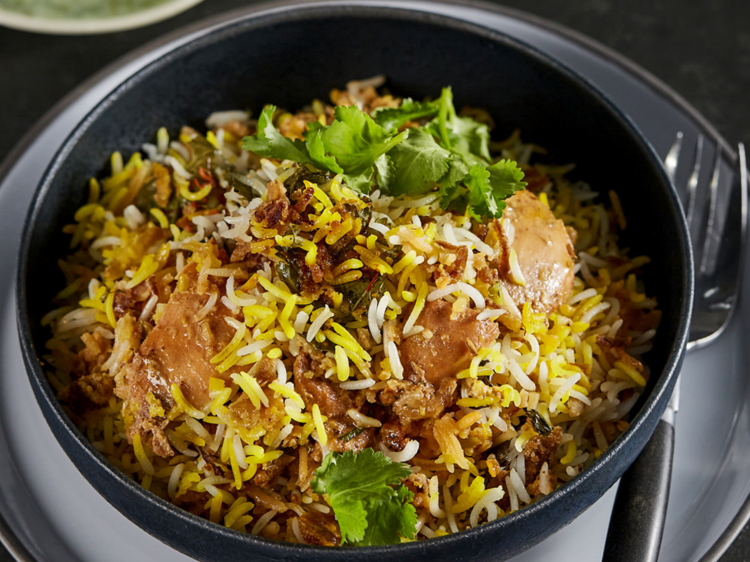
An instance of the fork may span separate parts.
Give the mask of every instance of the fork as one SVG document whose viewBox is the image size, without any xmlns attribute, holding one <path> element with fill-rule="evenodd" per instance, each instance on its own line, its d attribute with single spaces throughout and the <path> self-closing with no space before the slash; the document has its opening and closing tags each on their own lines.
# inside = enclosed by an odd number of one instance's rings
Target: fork
<svg viewBox="0 0 750 562">
<path fill-rule="evenodd" d="M 729 323 L 738 299 L 740 269 L 744 251 L 747 216 L 747 165 L 744 144 L 738 144 L 736 171 L 728 182 L 722 182 L 722 147 L 717 141 L 713 168 L 708 185 L 700 190 L 701 162 L 703 158 L 704 138 L 699 134 L 683 200 L 692 245 L 695 274 L 695 292 L 687 351 L 698 349 L 716 341 Z M 679 408 L 680 382 L 678 378 L 670 401 L 653 435 L 640 455 L 622 477 L 614 504 L 603 556 L 603 562 L 655 562 L 658 557 L 667 511 L 673 458 L 675 416 Z M 683 142 L 683 132 L 678 132 L 664 162 L 668 177 L 674 186 Z M 704 203 L 700 209 L 695 208 L 702 195 Z"/>
</svg>

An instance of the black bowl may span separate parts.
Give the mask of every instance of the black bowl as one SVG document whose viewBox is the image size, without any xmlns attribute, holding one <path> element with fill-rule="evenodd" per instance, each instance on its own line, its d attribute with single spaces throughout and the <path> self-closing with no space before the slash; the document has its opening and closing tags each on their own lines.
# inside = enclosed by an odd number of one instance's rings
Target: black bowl
<svg viewBox="0 0 750 562">
<path fill-rule="evenodd" d="M 250 10 L 219 24 L 207 26 L 186 43 L 175 42 L 169 52 L 122 83 L 81 122 L 57 154 L 41 182 L 27 220 L 20 252 L 17 300 L 19 328 L 26 366 L 36 397 L 53 432 L 78 469 L 108 501 L 147 532 L 188 555 L 205 561 L 268 560 L 437 560 L 501 560 L 527 549 L 567 524 L 602 496 L 631 464 L 649 438 L 669 398 L 686 342 L 692 295 L 692 264 L 686 227 L 677 198 L 654 151 L 629 120 L 586 80 L 530 47 L 497 32 L 446 17 L 391 7 L 372 7 L 340 2 Z M 113 150 L 136 151 L 162 125 L 175 132 L 182 124 L 199 124 L 212 111 L 250 106 L 256 112 L 269 101 L 288 108 L 300 107 L 314 97 L 325 98 L 329 89 L 352 79 L 385 73 L 391 90 L 418 98 L 439 93 L 441 86 L 453 85 L 457 106 L 467 104 L 488 109 L 495 119 L 498 139 L 520 126 L 524 138 L 546 147 L 556 162 L 577 162 L 577 174 L 603 192 L 617 190 L 630 223 L 623 243 L 636 254 L 648 254 L 653 260 L 643 277 L 650 293 L 656 295 L 664 316 L 648 362 L 653 371 L 649 388 L 629 429 L 586 471 L 539 502 L 495 522 L 452 536 L 394 546 L 335 549 L 280 543 L 235 532 L 192 515 L 152 495 L 107 463 L 62 411 L 38 359 L 50 334 L 40 323 L 62 281 L 54 262 L 66 253 L 68 240 L 60 232 L 86 198 L 86 179 L 102 170 Z"/>
</svg>

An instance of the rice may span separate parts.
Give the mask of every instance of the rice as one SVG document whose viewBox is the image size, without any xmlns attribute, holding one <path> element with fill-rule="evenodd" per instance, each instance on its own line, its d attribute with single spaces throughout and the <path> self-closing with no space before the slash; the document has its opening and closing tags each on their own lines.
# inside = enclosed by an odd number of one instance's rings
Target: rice
<svg viewBox="0 0 750 562">
<path fill-rule="evenodd" d="M 394 462 L 406 462 L 415 457 L 419 450 L 419 442 L 416 440 L 410 440 L 400 452 L 395 452 L 388 449 L 385 445 L 381 443 L 380 449 L 383 454 Z"/>
<path fill-rule="evenodd" d="M 481 309 L 485 307 L 486 301 L 480 292 L 472 286 L 462 282 L 448 285 L 448 286 L 441 289 L 437 289 L 431 292 L 427 297 L 427 301 L 433 301 L 449 295 L 454 292 L 459 291 L 470 297 L 474 302 L 477 308 Z"/>
<path fill-rule="evenodd" d="M 642 394 L 650 372 L 640 357 L 654 346 L 658 313 L 638 277 L 647 257 L 630 258 L 618 245 L 621 209 L 607 210 L 590 187 L 564 178 L 569 167 L 538 167 L 548 180 L 534 201 L 578 232 L 573 287 L 550 309 L 524 295 L 539 277 L 525 268 L 524 231 L 506 216 L 493 227 L 462 214 L 442 211 L 439 192 L 395 197 L 378 189 L 366 201 L 349 188 L 343 175 L 318 176 L 290 161 L 254 156 L 242 150 L 233 132 L 249 123 L 246 112 L 228 111 L 211 114 L 205 136 L 187 127 L 172 139 L 160 128 L 156 140 L 126 162 L 120 154 L 112 158 L 112 176 L 101 181 L 99 198 L 79 209 L 69 227 L 77 253 L 60 262 L 66 281 L 44 323 L 53 332 L 44 358 L 63 402 L 71 391 L 99 392 L 86 375 L 109 377 L 119 392 L 101 396 L 89 412 L 72 412 L 97 449 L 142 486 L 220 525 L 274 539 L 304 542 L 308 527 L 300 526 L 316 513 L 337 515 L 311 485 L 319 462 L 332 451 L 370 446 L 392 461 L 407 464 L 418 482 L 427 482 L 427 502 L 416 508 L 418 536 L 428 538 L 473 527 L 507 514 L 533 503 L 588 467 L 627 426 L 626 417 Z M 123 410 L 127 379 L 139 375 L 146 348 L 156 358 L 174 340 L 193 352 L 193 339 L 206 351 L 206 374 L 199 389 L 190 384 L 196 371 L 188 369 L 166 382 L 167 393 L 153 387 L 137 405 L 162 431 L 129 431 L 132 414 Z M 157 202 L 149 208 L 109 205 L 139 169 L 166 174 L 173 198 L 182 202 L 181 214 Z M 466 353 L 446 377 L 452 385 L 439 389 L 437 372 L 457 344 Z M 535 148 L 511 137 L 503 155 L 527 162 Z M 298 222 L 270 222 L 310 195 Z M 354 84 L 348 101 L 365 106 L 367 84 Z M 409 348 L 436 349 L 433 359 L 415 358 Z M 437 305 L 445 306 L 440 325 L 429 318 Z M 82 377 L 70 370 L 74 363 L 89 371 Z M 192 161 L 202 150 L 209 157 L 198 166 Z M 159 378 L 160 366 L 154 358 L 150 376 Z M 322 116 L 321 104 L 314 104 L 313 115 Z M 155 192 L 154 179 L 140 178 Z M 480 333 L 503 334 L 483 340 Z M 404 423 L 404 411 L 416 419 Z M 168 329 L 172 339 L 158 339 Z"/>
</svg>

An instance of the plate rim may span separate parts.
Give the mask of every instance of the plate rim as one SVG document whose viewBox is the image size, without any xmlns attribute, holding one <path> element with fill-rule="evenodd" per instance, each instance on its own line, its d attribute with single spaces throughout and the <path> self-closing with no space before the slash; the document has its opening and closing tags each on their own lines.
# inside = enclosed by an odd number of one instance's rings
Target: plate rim
<svg viewBox="0 0 750 562">
<path fill-rule="evenodd" d="M 287 6 L 302 6 L 328 3 L 315 0 L 265 2 L 254 6 L 230 10 L 183 27 L 146 44 L 117 59 L 72 90 L 39 119 L 0 163 L 0 184 L 41 134 L 81 96 L 129 64 L 144 58 L 160 48 L 173 44 L 178 49 L 182 41 L 187 42 L 197 33 L 204 34 L 214 27 L 220 27 L 239 16 L 269 10 L 274 12 Z M 519 10 L 475 0 L 461 2 L 448 0 L 418 1 L 413 2 L 419 10 L 434 11 L 435 5 L 447 5 L 455 7 L 469 7 L 505 16 L 541 28 L 572 42 L 627 71 L 638 80 L 645 83 L 655 92 L 675 105 L 716 141 L 730 159 L 736 158 L 734 151 L 709 122 L 694 108 L 668 86 L 647 71 L 613 50 L 582 34 L 557 23 Z M 12 532 L 0 513 L 0 540 L 18 560 L 33 562 L 35 559 Z M 388 7 L 391 2 L 380 0 L 354 1 L 364 6 Z M 710 553 L 724 537 L 724 535 L 709 549 Z M 152 61 L 146 61 L 143 67 L 148 66 Z M 736 521 L 732 521 L 725 535 Z M 719 553 L 723 553 L 728 543 Z M 730 545 L 736 534 L 729 541 Z M 158 55 L 155 60 L 164 55 Z"/>
</svg>

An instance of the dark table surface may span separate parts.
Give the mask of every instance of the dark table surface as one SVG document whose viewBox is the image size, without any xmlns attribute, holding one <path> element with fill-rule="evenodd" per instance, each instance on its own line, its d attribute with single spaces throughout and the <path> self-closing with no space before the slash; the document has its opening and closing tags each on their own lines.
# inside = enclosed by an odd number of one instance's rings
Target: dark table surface
<svg viewBox="0 0 750 562">
<path fill-rule="evenodd" d="M 626 56 L 662 80 L 680 94 L 711 122 L 729 143 L 750 142 L 750 0 L 505 0 L 497 3 L 525 11 L 559 23 L 585 34 Z M 201 4 L 170 20 L 141 29 L 98 36 L 69 37 L 40 35 L 0 28 L 0 161 L 4 158 L 27 130 L 64 95 L 98 70 L 122 55 L 161 35 L 213 14 L 254 3 L 247 0 L 207 0 Z M 722 562 L 750 562 L 750 527 L 747 527 L 723 557 Z M 7 554 L 0 552 L 0 562 L 10 561 Z"/>
</svg>

